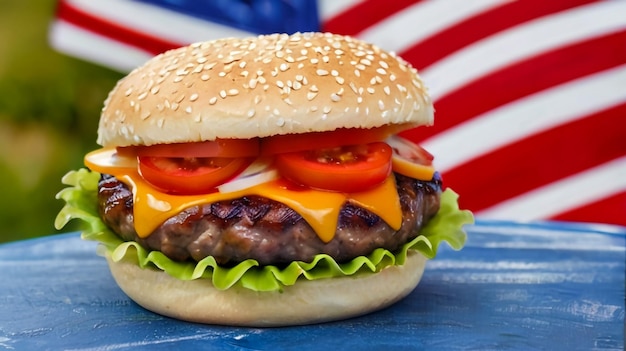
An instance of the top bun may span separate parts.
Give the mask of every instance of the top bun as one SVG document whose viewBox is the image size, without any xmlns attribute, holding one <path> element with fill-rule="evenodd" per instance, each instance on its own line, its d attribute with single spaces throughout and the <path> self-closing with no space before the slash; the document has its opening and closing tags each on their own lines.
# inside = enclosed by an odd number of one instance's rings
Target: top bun
<svg viewBox="0 0 626 351">
<path fill-rule="evenodd" d="M 197 43 L 160 54 L 119 81 L 105 102 L 98 130 L 98 143 L 105 147 L 206 141 L 218 138 L 233 138 L 238 139 L 287 134 L 330 131 L 340 128 L 370 128 L 393 124 L 397 131 L 421 125 L 430 125 L 433 121 L 433 107 L 425 88 L 415 69 L 402 59 L 373 45 L 350 37 L 324 33 L 298 33 L 293 35 L 277 34 L 246 38 L 229 38 Z"/>
</svg>

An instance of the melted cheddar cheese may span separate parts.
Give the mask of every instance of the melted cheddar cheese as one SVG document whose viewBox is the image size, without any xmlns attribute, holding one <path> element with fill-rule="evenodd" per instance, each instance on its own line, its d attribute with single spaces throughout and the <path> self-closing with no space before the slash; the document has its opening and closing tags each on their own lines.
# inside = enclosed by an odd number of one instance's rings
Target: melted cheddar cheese
<svg viewBox="0 0 626 351">
<path fill-rule="evenodd" d="M 356 193 L 344 193 L 323 191 L 309 188 L 294 189 L 287 187 L 280 180 L 272 181 L 234 192 L 193 195 L 175 195 L 162 192 L 148 184 L 137 172 L 136 159 L 131 157 L 120 157 L 114 149 L 100 149 L 88 154 L 85 158 L 85 164 L 93 171 L 112 175 L 127 185 L 133 191 L 135 227 L 138 236 L 143 238 L 148 236 L 167 219 L 190 207 L 220 201 L 240 198 L 245 196 L 256 195 L 280 202 L 291 208 L 302 216 L 324 242 L 329 242 L 334 236 L 336 229 L 340 210 L 343 204 L 349 201 L 362 207 L 381 217 L 387 224 L 396 230 L 400 228 L 402 221 L 402 213 L 394 177 L 390 175 L 383 183 L 373 189 Z"/>
</svg>

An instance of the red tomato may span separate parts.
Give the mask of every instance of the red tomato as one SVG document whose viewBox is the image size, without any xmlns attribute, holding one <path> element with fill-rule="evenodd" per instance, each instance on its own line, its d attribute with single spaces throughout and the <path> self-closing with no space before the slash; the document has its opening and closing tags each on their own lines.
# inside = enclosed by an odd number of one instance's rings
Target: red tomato
<svg viewBox="0 0 626 351">
<path fill-rule="evenodd" d="M 218 139 L 214 141 L 187 143 L 158 144 L 147 146 L 139 146 L 119 147 L 117 151 L 121 154 L 134 154 L 138 156 L 145 156 L 175 158 L 203 158 L 208 157 L 213 158 L 217 157 L 222 158 L 255 157 L 259 154 L 259 141 L 257 137 L 252 139 Z"/>
<path fill-rule="evenodd" d="M 386 144 L 382 142 L 339 147 L 328 149 L 309 150 L 305 151 L 285 153 L 276 155 L 276 166 L 283 177 L 295 183 L 314 188 L 342 192 L 357 192 L 370 189 L 383 182 L 391 172 L 391 161 L 392 149 Z"/>
<path fill-rule="evenodd" d="M 252 159 L 246 158 L 175 158 L 138 156 L 139 164 L 138 168 L 141 175 L 147 182 L 160 189 L 166 192 L 184 195 L 187 194 L 198 194 L 207 193 L 215 191 L 215 187 L 224 183 L 236 176 L 241 172 L 251 163 Z"/>
<path fill-rule="evenodd" d="M 282 153 L 295 152 L 314 149 L 327 149 L 345 145 L 352 145 L 365 144 L 383 140 L 392 134 L 393 130 L 389 127 L 380 127 L 376 128 L 366 129 L 350 128 L 352 129 L 343 128 L 328 132 L 315 132 L 300 134 L 277 135 L 261 139 L 261 154 L 266 155 L 272 155 Z"/>
<path fill-rule="evenodd" d="M 394 151 L 394 155 L 400 156 L 402 158 L 410 162 L 415 163 L 422 165 L 428 166 L 432 165 L 432 162 L 435 157 L 426 150 L 420 146 L 408 140 L 398 136 L 393 136 L 388 138 L 386 141 Z"/>
</svg>

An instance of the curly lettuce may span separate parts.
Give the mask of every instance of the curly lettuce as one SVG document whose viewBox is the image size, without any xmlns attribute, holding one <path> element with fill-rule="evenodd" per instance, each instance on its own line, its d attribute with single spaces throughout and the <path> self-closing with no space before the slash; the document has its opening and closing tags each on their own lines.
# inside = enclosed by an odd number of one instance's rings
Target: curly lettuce
<svg viewBox="0 0 626 351">
<path fill-rule="evenodd" d="M 65 205 L 56 217 L 55 226 L 59 230 L 72 220 L 77 219 L 82 222 L 82 239 L 100 242 L 102 251 L 115 261 L 131 260 L 143 268 L 154 268 L 162 270 L 174 277 L 182 280 L 209 279 L 217 289 L 227 289 L 235 285 L 256 291 L 275 291 L 296 283 L 299 278 L 311 280 L 342 276 L 349 276 L 364 272 L 378 272 L 388 266 L 404 264 L 409 251 L 414 250 L 431 259 L 435 257 L 440 244 L 445 241 L 455 250 L 459 250 L 465 245 L 466 237 L 463 225 L 473 223 L 473 216 L 470 211 L 459 209 L 457 202 L 458 195 L 448 188 L 442 193 L 440 211 L 421 231 L 419 236 L 407 243 L 396 253 L 380 248 L 365 256 L 360 256 L 348 262 L 338 263 L 330 256 L 323 254 L 316 255 L 311 262 L 295 261 L 285 267 L 263 266 L 253 259 L 246 260 L 233 267 L 220 266 L 213 257 L 208 257 L 198 262 L 178 262 L 170 259 L 160 252 L 147 250 L 134 241 L 125 242 L 109 229 L 99 216 L 97 206 L 97 187 L 100 175 L 85 169 L 68 172 L 61 180 L 68 187 L 59 192 L 56 197 L 65 201 Z"/>
</svg>

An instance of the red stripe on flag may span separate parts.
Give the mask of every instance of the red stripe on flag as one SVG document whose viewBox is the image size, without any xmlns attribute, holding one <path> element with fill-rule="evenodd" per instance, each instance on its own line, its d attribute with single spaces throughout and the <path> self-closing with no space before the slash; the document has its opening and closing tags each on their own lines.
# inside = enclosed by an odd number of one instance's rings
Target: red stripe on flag
<svg viewBox="0 0 626 351">
<path fill-rule="evenodd" d="M 623 121 L 626 114 L 626 103 L 619 105 L 586 117 L 528 137 L 520 141 L 495 150 L 479 158 L 466 163 L 443 174 L 444 183 L 464 195 L 459 199 L 463 206 L 476 211 L 492 206 L 502 201 L 622 156 L 626 155 L 626 143 L 624 139 L 626 132 L 626 125 Z"/>
<path fill-rule="evenodd" d="M 598 201 L 563 213 L 550 218 L 554 220 L 571 221 L 580 221 L 598 223 L 614 224 L 619 225 L 626 226 L 626 191 L 624 191 Z"/>
<path fill-rule="evenodd" d="M 373 25 L 402 10 L 424 0 L 395 0 L 391 1 L 371 0 L 367 0 L 354 5 L 334 17 L 324 20 L 322 27 L 323 31 L 347 35 L 355 35 Z"/>
<path fill-rule="evenodd" d="M 427 128 L 418 128 L 405 132 L 403 136 L 418 142 L 492 109 L 529 95 L 584 76 L 595 73 L 626 63 L 626 29 L 612 34 L 592 39 L 548 52 L 494 72 L 459 89 L 435 101 L 436 117 L 434 126 Z"/>
<path fill-rule="evenodd" d="M 158 54 L 173 48 L 181 46 L 182 44 L 170 41 L 135 30 L 93 15 L 74 6 L 65 1 L 60 1 L 57 10 L 57 18 L 91 32 L 142 50 L 154 55 Z"/>
<path fill-rule="evenodd" d="M 509 2 L 456 24 L 416 44 L 400 53 L 403 58 L 412 63 L 417 69 L 422 69 L 430 65 L 455 51 L 498 32 L 515 26 L 527 21 L 540 17 L 599 0 L 525 0 Z"/>
</svg>

